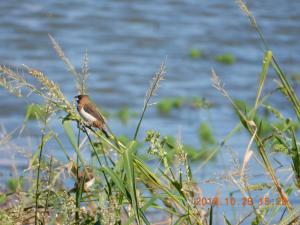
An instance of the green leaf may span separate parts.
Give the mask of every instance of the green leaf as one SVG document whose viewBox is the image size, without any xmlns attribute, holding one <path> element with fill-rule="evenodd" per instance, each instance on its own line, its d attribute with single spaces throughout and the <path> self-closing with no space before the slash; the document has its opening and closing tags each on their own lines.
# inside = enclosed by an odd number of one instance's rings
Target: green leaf
<svg viewBox="0 0 300 225">
<path fill-rule="evenodd" d="M 257 109 L 258 105 L 262 90 L 266 77 L 268 73 L 269 66 L 272 59 L 272 53 L 271 51 L 267 51 L 265 54 L 263 61 L 262 71 L 261 72 L 259 85 L 256 99 L 255 104 L 255 110 Z M 256 113 L 254 110 L 254 114 Z"/>
<path fill-rule="evenodd" d="M 176 222 L 175 221 L 174 225 L 180 225 L 184 223 L 182 223 L 186 218 L 190 217 L 187 215 L 183 215 L 181 216 L 180 216 Z"/>
<path fill-rule="evenodd" d="M 136 193 L 135 175 L 134 171 L 133 158 L 133 148 L 136 143 L 136 141 L 131 141 L 129 144 L 128 149 L 124 151 L 123 155 L 122 153 L 124 164 L 124 168 L 127 180 L 126 178 L 126 180 L 127 186 L 130 193 L 131 199 L 131 203 L 135 213 L 136 219 L 138 224 L 140 224 L 139 210 L 138 201 Z"/>
<path fill-rule="evenodd" d="M 280 143 L 275 143 L 272 147 L 272 151 L 277 153 L 281 153 L 288 154 L 289 152 L 289 151 L 288 147 Z"/>
<path fill-rule="evenodd" d="M 225 222 L 227 225 L 232 225 L 226 217 L 227 216 L 223 215 Z"/>
<path fill-rule="evenodd" d="M 294 174 L 295 180 L 294 180 L 296 187 L 300 188 L 300 149 L 298 148 L 295 131 L 292 129 L 291 128 L 292 132 L 292 147 L 291 151 L 292 159 L 292 166 Z"/>
</svg>

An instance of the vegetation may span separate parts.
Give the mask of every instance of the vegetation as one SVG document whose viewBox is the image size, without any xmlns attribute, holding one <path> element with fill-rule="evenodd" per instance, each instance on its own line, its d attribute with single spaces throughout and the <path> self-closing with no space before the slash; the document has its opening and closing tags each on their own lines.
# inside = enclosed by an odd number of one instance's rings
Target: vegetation
<svg viewBox="0 0 300 225">
<path fill-rule="evenodd" d="M 189 54 L 190 58 L 197 59 L 198 58 L 202 58 L 203 56 L 203 52 L 201 50 L 194 48 L 190 49 L 190 50 Z"/>
<path fill-rule="evenodd" d="M 231 65 L 229 64 L 234 64 L 235 62 L 235 58 L 232 54 L 228 53 L 224 54 L 222 54 L 215 57 L 215 59 L 216 61 L 221 63 Z"/>
<path fill-rule="evenodd" d="M 236 113 L 239 123 L 219 144 L 213 135 L 213 131 L 207 123 L 201 123 L 198 132 L 200 147 L 195 150 L 190 146 L 181 143 L 180 138 L 164 137 L 157 131 L 152 130 L 140 135 L 140 128 L 152 98 L 158 91 L 160 83 L 164 78 L 166 71 L 164 61 L 154 77 L 145 96 L 144 105 L 132 137 L 115 137 L 112 131 L 110 138 L 106 138 L 100 131 L 96 131 L 82 120 L 77 113 L 75 102 L 69 102 L 58 86 L 40 71 L 26 66 L 21 73 L 4 66 L 0 67 L 0 84 L 11 93 L 21 97 L 27 97 L 29 93 L 34 93 L 44 99 L 44 105 L 32 105 L 28 107 L 25 121 L 34 118 L 38 120 L 41 128 L 38 147 L 34 154 L 29 156 L 30 162 L 28 169 L 33 176 L 19 177 L 8 180 L 6 191 L 0 193 L 0 224 L 153 224 L 157 222 L 164 224 L 213 224 L 216 219 L 216 209 L 219 202 L 217 193 L 214 201 L 206 205 L 201 204 L 201 190 L 191 169 L 191 159 L 204 161 L 197 161 L 202 169 L 241 127 L 249 134 L 249 144 L 245 148 L 244 160 L 236 172 L 225 178 L 212 178 L 217 182 L 222 179 L 236 186 L 237 190 L 247 201 L 249 212 L 234 222 L 228 215 L 224 215 L 224 224 L 299 224 L 300 207 L 294 205 L 291 196 L 300 190 L 300 147 L 296 131 L 300 118 L 300 103 L 294 90 L 265 41 L 253 16 L 243 1 L 239 0 L 238 4 L 248 17 L 264 43 L 265 51 L 255 102 L 250 106 L 246 106 L 232 99 L 214 70 L 212 70 L 212 84 L 230 102 Z M 86 81 L 88 77 L 87 54 L 83 58 L 82 71 L 78 72 L 65 55 L 62 49 L 54 38 L 50 36 L 54 48 L 76 80 L 78 93 L 87 93 Z M 294 182 L 279 181 L 279 175 L 271 161 L 270 154 L 274 149 L 289 158 L 291 162 L 290 171 Z M 289 106 L 295 114 L 295 118 L 287 118 L 281 114 L 280 110 L 266 102 L 274 92 L 279 92 L 288 100 Z M 255 157 L 256 161 L 265 171 L 264 178 L 269 182 L 253 184 L 250 180 L 252 173 L 247 170 L 249 162 Z M 278 82 L 273 93 L 262 95 L 269 67 L 273 68 L 277 74 Z M 168 112 L 173 108 L 180 108 L 185 102 L 181 99 L 167 99 L 158 104 L 162 113 Z M 53 131 L 50 122 L 53 117 L 59 118 L 65 136 L 69 143 L 65 143 L 58 134 Z M 57 151 L 62 151 L 66 159 L 57 159 L 45 153 L 45 149 L 51 141 L 57 145 Z M 123 108 L 118 114 L 122 121 L 127 121 L 130 113 L 128 108 Z M 260 191 L 264 204 L 252 201 L 252 196 L 255 191 Z M 28 74 L 38 82 L 40 86 L 35 86 L 23 77 L 23 73 Z M 271 193 L 280 199 L 280 205 L 269 201 Z M 0 139 L 0 144 L 8 144 L 10 134 Z M 261 116 L 265 110 L 272 119 L 266 120 Z M 69 188 L 65 181 L 66 177 L 72 181 L 73 187 Z M 83 154 L 84 149 L 90 149 L 90 158 Z M 76 154 L 75 159 L 70 156 L 70 147 Z M 151 162 L 144 159 L 145 150 Z M 151 216 L 151 212 L 156 212 L 155 216 Z"/>
<path fill-rule="evenodd" d="M 168 115 L 172 110 L 184 108 L 182 107 L 187 106 L 194 109 L 208 109 L 212 107 L 213 105 L 213 103 L 212 103 L 207 100 L 203 98 L 196 97 L 190 98 L 177 97 L 173 98 L 170 98 L 166 97 L 168 98 L 163 98 L 156 104 L 156 108 L 160 115 Z"/>
</svg>

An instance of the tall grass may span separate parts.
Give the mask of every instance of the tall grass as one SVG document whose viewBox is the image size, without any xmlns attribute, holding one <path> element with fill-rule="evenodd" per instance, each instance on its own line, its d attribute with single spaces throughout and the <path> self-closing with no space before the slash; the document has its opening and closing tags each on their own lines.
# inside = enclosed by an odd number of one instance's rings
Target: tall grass
<svg viewBox="0 0 300 225">
<path fill-rule="evenodd" d="M 18 224 L 145 224 L 215 224 L 218 202 L 207 207 L 197 203 L 197 199 L 202 197 L 199 185 L 195 181 L 188 154 L 179 137 L 173 145 L 157 131 L 153 130 L 143 134 L 139 133 L 152 96 L 156 94 L 160 83 L 164 79 L 166 71 L 164 61 L 154 76 L 146 95 L 142 111 L 132 138 L 125 143 L 120 140 L 111 132 L 113 139 L 107 138 L 84 122 L 77 114 L 75 104 L 68 101 L 60 87 L 39 70 L 24 66 L 21 72 L 4 66 L 0 67 L 0 85 L 11 93 L 24 98 L 32 94 L 38 95 L 46 102 L 45 111 L 40 110 L 38 118 L 41 122 L 41 143 L 36 153 L 31 157 L 29 170 L 34 174 L 35 184 L 25 189 L 16 188 L 12 190 L 19 200 L 18 204 L 0 209 L 0 224 Z M 240 7 L 247 15 L 259 34 L 265 47 L 265 55 L 263 59 L 262 68 L 253 107 L 244 109 L 232 99 L 214 70 L 212 70 L 213 86 L 223 94 L 233 106 L 239 120 L 237 125 L 219 144 L 212 138 L 210 130 L 203 125 L 205 131 L 200 130 L 199 135 L 204 139 L 203 148 L 210 148 L 210 153 L 199 167 L 205 166 L 241 125 L 249 134 L 249 144 L 245 148 L 244 160 L 237 175 L 231 175 L 230 180 L 244 197 L 252 197 L 253 190 L 261 189 L 264 195 L 270 192 L 266 187 L 277 193 L 283 204 L 284 210 L 275 205 L 265 205 L 251 204 L 248 214 L 236 221 L 224 214 L 224 224 L 270 224 L 275 221 L 281 224 L 296 224 L 299 220 L 300 208 L 289 199 L 290 193 L 300 191 L 300 150 L 295 124 L 299 123 L 300 113 L 300 104 L 296 94 L 269 48 L 255 19 L 243 1 L 237 1 Z M 279 91 L 291 102 L 290 107 L 298 121 L 281 116 L 280 110 L 265 104 L 272 94 L 262 95 L 270 65 L 274 68 L 278 76 Z M 75 80 L 78 93 L 87 93 L 86 81 L 88 77 L 88 57 L 86 53 L 83 59 L 82 71 L 78 73 L 54 37 L 49 36 L 56 52 L 65 64 Z M 278 175 L 270 159 L 270 153 L 275 149 L 287 155 L 291 161 L 291 168 L 294 178 L 294 185 L 286 184 L 279 180 Z M 255 157 L 266 171 L 265 177 L 271 179 L 271 184 L 250 184 L 248 165 Z M 266 110 L 285 125 L 281 129 L 269 122 L 272 129 L 266 134 L 262 131 L 261 108 Z M 51 128 L 49 122 L 54 111 L 65 115 L 60 120 L 65 139 L 69 141 L 69 146 Z M 43 157 L 44 149 L 51 140 L 57 144 L 58 148 L 66 157 L 66 162 L 52 157 Z M 137 149 L 148 148 L 148 153 L 158 165 L 154 168 L 149 166 L 140 153 Z M 74 188 L 68 189 L 64 182 L 64 175 L 73 180 Z M 30 75 L 39 82 L 38 87 L 29 82 L 22 74 Z M 1 193 L 1 201 L 7 202 L 11 193 Z M 82 152 L 85 148 L 90 150 L 90 159 L 85 158 Z M 74 160 L 69 154 L 71 150 L 77 155 Z M 145 137 L 144 141 L 138 140 L 141 135 Z M 0 144 L 7 143 L 6 138 L 2 143 L 0 139 Z M 176 153 L 170 157 L 170 151 Z M 150 213 L 155 211 L 155 217 Z"/>
</svg>

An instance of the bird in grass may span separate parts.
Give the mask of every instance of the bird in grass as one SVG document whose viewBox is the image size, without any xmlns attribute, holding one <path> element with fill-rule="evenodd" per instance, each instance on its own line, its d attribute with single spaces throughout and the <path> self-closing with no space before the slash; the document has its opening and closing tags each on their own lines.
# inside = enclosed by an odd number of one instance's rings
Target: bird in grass
<svg viewBox="0 0 300 225">
<path fill-rule="evenodd" d="M 95 182 L 95 177 L 92 168 L 88 166 L 86 166 L 84 170 L 80 169 L 79 171 L 77 167 L 77 166 L 73 161 L 69 161 L 71 162 L 67 164 L 66 168 L 71 177 L 73 177 L 75 180 L 75 184 L 73 188 L 69 190 L 69 193 L 75 192 L 77 190 L 81 188 L 81 186 L 83 187 L 83 191 L 88 192 L 91 187 Z"/>
<path fill-rule="evenodd" d="M 103 117 L 97 109 L 96 105 L 92 103 L 88 95 L 78 95 L 74 97 L 76 99 L 77 103 L 77 109 L 80 115 L 88 124 L 101 130 L 106 137 L 108 138 L 110 137 L 106 129 L 105 119 Z"/>
</svg>

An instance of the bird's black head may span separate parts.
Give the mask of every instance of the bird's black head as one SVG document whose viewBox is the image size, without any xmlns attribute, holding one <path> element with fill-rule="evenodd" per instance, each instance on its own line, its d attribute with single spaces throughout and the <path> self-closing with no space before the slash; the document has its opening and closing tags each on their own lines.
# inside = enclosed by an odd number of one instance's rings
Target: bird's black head
<svg viewBox="0 0 300 225">
<path fill-rule="evenodd" d="M 80 102 L 82 98 L 86 98 L 88 96 L 86 95 L 78 95 L 74 97 L 76 100 L 78 104 Z"/>
</svg>

